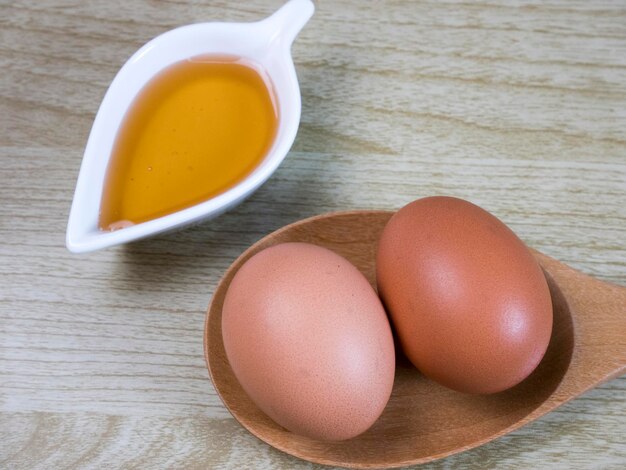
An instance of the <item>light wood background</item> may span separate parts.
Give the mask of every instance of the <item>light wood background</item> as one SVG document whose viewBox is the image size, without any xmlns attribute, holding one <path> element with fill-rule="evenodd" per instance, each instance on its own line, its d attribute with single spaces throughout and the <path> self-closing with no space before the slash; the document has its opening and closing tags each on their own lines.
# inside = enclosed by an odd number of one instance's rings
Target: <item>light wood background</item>
<svg viewBox="0 0 626 470">
<path fill-rule="evenodd" d="M 202 340 L 204 313 L 220 275 L 246 247 L 274 229 L 301 218 L 337 209 L 396 208 L 418 197 L 443 193 L 470 199 L 499 216 L 531 246 L 601 279 L 626 284 L 626 1 L 399 2 L 319 1 L 314 17 L 292 48 L 303 95 L 302 125 L 292 151 L 275 175 L 250 199 L 230 213 L 192 229 L 138 243 L 81 256 L 69 254 L 64 247 L 65 224 L 84 147 L 97 107 L 116 71 L 133 52 L 152 37 L 178 25 L 209 20 L 256 20 L 280 6 L 280 0 L 257 0 L 246 2 L 115 0 L 105 2 L 0 0 L 0 468 L 316 468 L 272 449 L 251 436 L 234 421 L 214 393 L 203 359 Z M 626 463 L 626 381 L 623 377 L 600 387 L 529 426 L 488 445 L 423 468 L 623 468 Z"/>
</svg>

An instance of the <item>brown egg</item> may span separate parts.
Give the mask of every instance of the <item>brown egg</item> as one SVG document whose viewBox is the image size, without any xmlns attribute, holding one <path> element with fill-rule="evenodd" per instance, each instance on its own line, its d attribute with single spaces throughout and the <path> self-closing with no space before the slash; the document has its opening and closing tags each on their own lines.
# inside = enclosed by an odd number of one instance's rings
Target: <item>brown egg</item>
<svg viewBox="0 0 626 470">
<path fill-rule="evenodd" d="M 522 241 L 498 219 L 481 208 L 466 201 L 449 197 L 431 197 L 418 200 L 402 208 L 391 218 L 380 239 L 377 257 L 377 280 L 379 293 L 390 315 L 405 354 L 420 371 L 437 382 L 459 391 L 473 393 L 492 393 L 504 390 L 518 384 L 534 370 L 544 355 L 550 339 L 552 326 L 552 307 L 550 293 L 542 270 Z"/>
<path fill-rule="evenodd" d="M 366 278 L 347 260 L 327 249 L 304 243 L 287 243 L 268 248 L 251 257 L 235 275 L 226 294 L 222 314 L 222 328 L 224 347 L 233 372 L 246 392 L 259 408 L 280 425 L 297 434 L 320 440 L 342 440 L 351 438 L 367 430 L 381 414 L 390 396 L 395 372 L 394 348 L 390 325 L 380 300 Z"/>
</svg>

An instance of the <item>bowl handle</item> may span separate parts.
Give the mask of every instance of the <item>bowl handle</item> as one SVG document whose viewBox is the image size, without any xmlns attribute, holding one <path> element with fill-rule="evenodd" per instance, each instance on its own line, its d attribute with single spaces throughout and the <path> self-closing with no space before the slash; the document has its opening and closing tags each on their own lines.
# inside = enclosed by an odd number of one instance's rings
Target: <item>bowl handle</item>
<svg viewBox="0 0 626 470">
<path fill-rule="evenodd" d="M 569 395 L 576 396 L 604 382 L 626 373 L 626 287 L 600 281 L 576 270 L 545 255 L 540 255 L 540 263 L 558 285 L 563 297 L 562 301 L 566 303 L 571 314 L 574 333 L 573 355 L 567 376 L 573 379 Z"/>
<path fill-rule="evenodd" d="M 290 0 L 269 17 L 262 21 L 263 27 L 267 30 L 269 37 L 269 44 L 270 48 L 278 46 L 289 50 L 294 40 L 305 25 L 314 13 L 314 3 L 310 0 Z"/>
</svg>

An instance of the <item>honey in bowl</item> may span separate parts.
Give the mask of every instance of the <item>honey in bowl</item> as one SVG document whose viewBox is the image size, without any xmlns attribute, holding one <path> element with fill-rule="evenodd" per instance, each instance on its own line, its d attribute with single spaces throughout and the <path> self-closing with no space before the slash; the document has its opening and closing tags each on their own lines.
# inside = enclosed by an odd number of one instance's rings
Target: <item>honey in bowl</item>
<svg viewBox="0 0 626 470">
<path fill-rule="evenodd" d="M 99 217 L 99 228 L 103 230 L 115 230 L 157 218 L 203 202 L 233 187 L 251 173 L 263 160 L 271 148 L 277 131 L 278 111 L 270 81 L 259 67 L 250 62 L 232 56 L 199 56 L 172 64 L 146 84 L 128 110 L 118 132 L 105 178 Z"/>
</svg>

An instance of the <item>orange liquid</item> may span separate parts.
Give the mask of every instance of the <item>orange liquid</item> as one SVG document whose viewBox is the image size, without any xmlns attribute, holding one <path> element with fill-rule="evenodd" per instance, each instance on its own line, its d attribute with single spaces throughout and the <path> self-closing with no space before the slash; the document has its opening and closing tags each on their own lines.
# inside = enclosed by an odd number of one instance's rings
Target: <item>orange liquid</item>
<svg viewBox="0 0 626 470">
<path fill-rule="evenodd" d="M 231 188 L 252 172 L 260 163 L 271 148 L 277 129 L 278 111 L 267 83 L 255 69 L 231 57 L 201 56 L 173 64 L 153 78 L 140 92 L 127 113 L 118 132 L 106 176 L 100 210 L 99 227 L 104 230 L 114 230 L 163 216 L 207 200 Z"/>
</svg>

